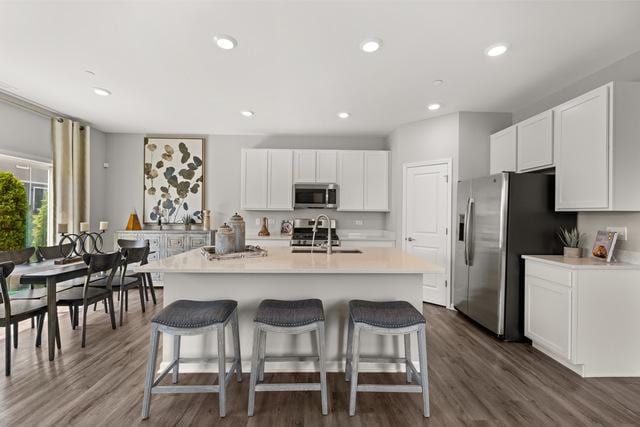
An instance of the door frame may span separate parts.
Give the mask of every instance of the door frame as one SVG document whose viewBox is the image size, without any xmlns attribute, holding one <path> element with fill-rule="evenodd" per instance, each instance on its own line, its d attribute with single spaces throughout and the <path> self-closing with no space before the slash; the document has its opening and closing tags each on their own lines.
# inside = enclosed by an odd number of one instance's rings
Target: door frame
<svg viewBox="0 0 640 427">
<path fill-rule="evenodd" d="M 401 230 L 402 248 L 406 252 L 407 232 L 407 222 L 406 218 L 407 212 L 407 173 L 409 168 L 427 166 L 446 165 L 448 170 L 447 189 L 447 221 L 446 225 L 447 229 L 447 235 L 445 252 L 448 261 L 446 267 L 445 278 L 447 285 L 445 307 L 451 307 L 452 289 L 452 282 L 451 278 L 452 274 L 452 237 L 453 233 L 452 226 L 452 206 L 453 190 L 452 161 L 451 157 L 442 159 L 403 163 L 402 168 L 403 189 L 402 198 L 402 226 Z"/>
</svg>

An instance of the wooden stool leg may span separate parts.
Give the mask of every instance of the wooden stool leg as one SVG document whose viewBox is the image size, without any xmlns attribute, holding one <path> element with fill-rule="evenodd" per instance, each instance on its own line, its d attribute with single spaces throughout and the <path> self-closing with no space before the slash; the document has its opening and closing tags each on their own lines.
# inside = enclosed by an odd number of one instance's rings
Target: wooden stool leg
<svg viewBox="0 0 640 427">
<path fill-rule="evenodd" d="M 154 381 L 159 339 L 160 333 L 155 324 L 152 324 L 149 356 L 147 365 L 147 369 L 143 401 L 142 418 L 145 419 L 149 417 L 150 406 L 151 390 Z"/>
<path fill-rule="evenodd" d="M 217 332 L 218 344 L 218 365 L 219 401 L 219 413 L 220 417 L 225 417 L 226 413 L 226 403 L 225 399 L 226 395 L 226 383 L 225 379 L 226 375 L 225 342 L 225 327 L 222 323 Z"/>
<path fill-rule="evenodd" d="M 428 372 L 427 356 L 426 337 L 425 325 L 423 323 L 418 330 L 419 357 L 420 361 L 420 371 L 422 391 L 424 417 L 429 417 L 430 415 L 429 395 Z"/>
<path fill-rule="evenodd" d="M 235 362 L 236 364 L 236 374 L 237 382 L 242 382 L 242 362 L 240 346 L 239 331 L 239 325 L 237 309 L 234 312 L 233 317 L 231 321 L 232 329 Z"/>
<path fill-rule="evenodd" d="M 407 333 L 408 334 L 404 334 L 405 359 L 406 379 L 407 383 L 411 383 L 413 376 L 410 366 L 411 360 L 411 335 Z"/>
<path fill-rule="evenodd" d="M 266 356 L 266 345 L 267 331 L 261 331 L 260 345 L 259 354 L 259 382 L 263 382 L 264 380 L 265 360 Z"/>
<path fill-rule="evenodd" d="M 351 371 L 351 366 L 353 343 L 353 330 L 354 326 L 350 315 L 349 314 L 348 323 L 347 351 L 345 367 L 345 379 L 348 383 L 350 381 Z"/>
<path fill-rule="evenodd" d="M 180 353 L 181 335 L 174 335 L 173 352 L 173 358 L 175 362 L 175 365 L 173 369 L 173 374 L 172 381 L 175 385 L 179 380 L 179 361 Z"/>
<path fill-rule="evenodd" d="M 354 416 L 356 411 L 356 399 L 357 391 L 358 375 L 359 353 L 359 346 L 360 328 L 358 325 L 354 325 L 353 338 L 352 348 L 351 373 L 350 395 L 349 412 L 349 416 Z"/>
<path fill-rule="evenodd" d="M 318 330 L 316 332 L 316 336 L 318 343 L 318 350 L 320 374 L 321 392 L 322 414 L 327 416 L 328 412 L 328 394 L 327 389 L 325 345 L 325 331 L 324 322 L 319 322 Z"/>
<path fill-rule="evenodd" d="M 255 407 L 255 388 L 259 374 L 258 371 L 258 364 L 261 332 L 258 326 L 254 325 L 254 335 L 252 351 L 252 357 L 250 379 L 250 386 L 248 404 L 248 416 L 253 416 Z"/>
</svg>

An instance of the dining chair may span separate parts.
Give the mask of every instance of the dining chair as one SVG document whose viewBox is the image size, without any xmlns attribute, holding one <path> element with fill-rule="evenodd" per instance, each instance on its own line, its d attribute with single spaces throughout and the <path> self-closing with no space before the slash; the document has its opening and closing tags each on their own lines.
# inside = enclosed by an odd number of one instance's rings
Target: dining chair
<svg viewBox="0 0 640 427">
<path fill-rule="evenodd" d="M 9 292 L 7 279 L 14 269 L 15 264 L 11 261 L 0 263 L 0 327 L 5 327 L 5 375 L 10 377 L 11 371 L 11 338 L 12 334 L 11 327 L 13 326 L 14 347 L 17 348 L 18 323 L 23 320 L 37 318 L 39 327 L 37 332 L 36 347 L 40 345 L 41 341 L 42 327 L 47 311 L 47 306 L 46 301 L 40 300 L 22 300 L 12 301 L 9 297 Z M 60 338 L 59 329 L 56 329 L 56 341 L 60 346 Z"/>
<path fill-rule="evenodd" d="M 151 273 L 144 273 L 143 280 L 145 299 L 148 303 L 149 299 L 148 294 L 150 290 L 152 301 L 155 306 L 157 302 L 152 278 Z M 150 245 L 149 240 L 145 239 L 134 240 L 124 239 L 118 239 L 117 244 L 118 242 L 119 247 L 123 249 L 145 247 L 149 247 Z M 149 250 L 147 257 L 139 264 L 143 265 L 148 263 L 148 255 L 152 252 Z"/>
<path fill-rule="evenodd" d="M 119 322 L 121 327 L 123 323 L 123 317 L 124 311 L 128 311 L 128 291 L 132 289 L 138 289 L 140 298 L 140 302 L 143 314 L 145 312 L 144 283 L 144 273 L 136 273 L 127 275 L 127 269 L 129 265 L 134 264 L 143 263 L 146 259 L 148 255 L 149 247 L 145 246 L 125 249 L 121 249 L 122 259 L 121 258 L 120 269 L 121 271 L 119 280 L 114 280 L 111 286 L 114 290 L 118 292 L 120 305 Z M 100 287 L 104 288 L 107 284 L 105 278 L 92 281 L 89 286 L 94 287 Z"/>
<path fill-rule="evenodd" d="M 36 252 L 36 256 L 39 261 L 49 260 L 63 258 L 71 251 L 73 247 L 73 243 L 69 243 L 64 245 L 42 246 L 37 247 Z"/>
<path fill-rule="evenodd" d="M 83 307 L 82 345 L 84 349 L 86 341 L 86 326 L 88 306 L 105 300 L 108 304 L 108 312 L 111 321 L 112 329 L 116 329 L 116 323 L 114 309 L 112 283 L 116 272 L 121 262 L 121 252 L 114 252 L 103 254 L 87 254 L 83 255 L 83 260 L 88 266 L 86 278 L 83 286 L 70 288 L 57 294 L 57 304 L 63 306 L 68 306 L 73 307 L 74 315 L 74 322 L 77 327 L 78 321 L 78 311 L 79 307 Z M 93 276 L 100 273 L 106 275 L 102 279 L 105 286 L 92 286 L 92 284 L 97 282 L 93 280 Z"/>
</svg>

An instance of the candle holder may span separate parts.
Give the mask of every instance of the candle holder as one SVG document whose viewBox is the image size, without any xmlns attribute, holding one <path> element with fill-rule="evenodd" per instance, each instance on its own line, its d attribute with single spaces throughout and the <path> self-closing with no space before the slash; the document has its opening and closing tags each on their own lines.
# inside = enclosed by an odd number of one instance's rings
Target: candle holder
<svg viewBox="0 0 640 427">
<path fill-rule="evenodd" d="M 57 260 L 55 264 L 65 264 L 75 262 L 80 260 L 84 254 L 103 254 L 103 239 L 102 235 L 107 231 L 103 229 L 98 232 L 83 231 L 78 234 L 74 233 L 61 232 L 58 244 L 60 251 L 63 256 L 62 260 Z M 70 248 L 66 253 L 62 251 L 66 243 Z M 86 247 L 89 242 L 90 246 Z"/>
</svg>

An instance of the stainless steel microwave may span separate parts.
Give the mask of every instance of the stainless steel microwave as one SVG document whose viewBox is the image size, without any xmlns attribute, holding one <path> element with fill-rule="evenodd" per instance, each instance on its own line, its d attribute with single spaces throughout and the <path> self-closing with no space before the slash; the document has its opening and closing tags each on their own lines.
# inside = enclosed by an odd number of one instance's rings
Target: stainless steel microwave
<svg viewBox="0 0 640 427">
<path fill-rule="evenodd" d="M 338 184 L 294 184 L 294 208 L 324 208 L 335 209 L 339 206 L 337 204 L 338 196 Z"/>
</svg>

